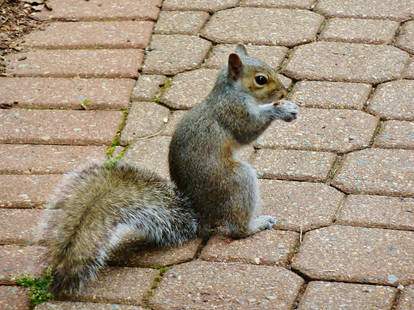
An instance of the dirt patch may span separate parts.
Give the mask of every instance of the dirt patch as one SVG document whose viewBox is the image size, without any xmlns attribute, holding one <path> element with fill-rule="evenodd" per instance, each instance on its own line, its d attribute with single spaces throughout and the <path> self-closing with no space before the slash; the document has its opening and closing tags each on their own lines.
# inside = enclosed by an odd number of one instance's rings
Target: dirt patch
<svg viewBox="0 0 414 310">
<path fill-rule="evenodd" d="M 23 49 L 18 45 L 21 43 L 23 35 L 41 27 L 42 22 L 33 14 L 44 9 L 48 9 L 48 6 L 45 0 L 0 0 L 0 76 L 5 76 L 5 55 L 21 51 Z"/>
</svg>

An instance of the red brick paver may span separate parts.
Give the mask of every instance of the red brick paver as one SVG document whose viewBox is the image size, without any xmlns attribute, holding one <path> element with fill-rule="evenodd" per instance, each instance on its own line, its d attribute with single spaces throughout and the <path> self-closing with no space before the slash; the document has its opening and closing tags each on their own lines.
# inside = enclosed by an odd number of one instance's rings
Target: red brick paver
<svg viewBox="0 0 414 310">
<path fill-rule="evenodd" d="M 41 206 L 47 203 L 53 192 L 56 185 L 62 181 L 62 175 L 0 175 L 0 194 L 0 207 L 13 208 L 24 208 Z"/>
<path fill-rule="evenodd" d="M 128 144 L 133 142 L 138 139 L 153 135 L 157 135 L 168 120 L 169 113 L 168 109 L 162 106 L 152 102 L 134 102 L 131 104 L 131 108 L 129 112 L 127 121 L 121 137 L 121 144 Z"/>
<path fill-rule="evenodd" d="M 373 135 L 378 122 L 376 118 L 366 113 L 360 111 L 356 111 L 335 109 L 306 109 L 304 108 L 300 110 L 301 116 L 297 121 L 291 123 L 287 123 L 280 121 L 274 121 L 261 137 L 257 140 L 256 144 L 261 147 L 302 149 L 316 151 L 333 151 L 342 152 L 354 150 L 368 145 Z"/>
<path fill-rule="evenodd" d="M 361 43 L 386 44 L 391 42 L 400 23 L 394 21 L 361 19 L 339 18 L 334 18 L 329 20 L 319 38 L 322 40 Z"/>
<path fill-rule="evenodd" d="M 302 180 L 306 181 L 313 180 L 320 181 L 326 178 L 336 158 L 335 154 L 324 152 L 314 152 L 295 150 L 276 150 L 262 149 L 264 150 L 259 150 L 253 160 L 253 165 L 256 170 L 259 177 L 269 179 L 285 179 Z"/>
<path fill-rule="evenodd" d="M 387 310 L 391 309 L 395 297 L 398 289 L 388 287 L 367 285 L 343 283 L 323 282 L 315 281 L 309 283 L 299 306 L 298 309 L 301 310 L 321 309 L 332 310 L 338 309 L 339 306 L 344 309 L 370 309 Z"/>
<path fill-rule="evenodd" d="M 182 12 L 178 11 L 163 11 L 160 15 L 157 23 L 154 30 L 155 33 L 164 34 L 183 34 L 192 35 L 197 34 L 205 22 L 209 18 L 209 14 L 207 12 L 187 11 Z"/>
<path fill-rule="evenodd" d="M 57 301 L 55 302 L 51 302 L 43 303 L 37 306 L 36 306 L 35 310 L 86 310 L 84 309 L 93 310 L 144 310 L 144 308 L 137 306 L 126 305 L 110 304 L 97 303 L 77 302 L 61 302 Z"/>
<path fill-rule="evenodd" d="M 0 308 L 7 310 L 30 310 L 29 294 L 28 289 L 18 287 L 10 286 L 0 286 Z"/>
<path fill-rule="evenodd" d="M 290 98 L 292 101 L 302 106 L 308 107 L 325 108 L 333 108 L 340 109 L 344 108 L 349 109 L 356 109 L 361 110 L 370 94 L 371 86 L 367 84 L 359 83 L 328 82 L 320 81 L 302 81 L 297 83 L 292 91 Z"/>
<path fill-rule="evenodd" d="M 168 149 L 171 138 L 166 136 L 157 136 L 151 138 L 140 140 L 131 144 L 122 160 L 130 164 L 133 164 L 150 170 L 155 172 L 167 180 L 169 178 L 168 157 Z"/>
<path fill-rule="evenodd" d="M 140 0 L 139 5 L 133 0 L 94 0 L 79 2 L 76 0 L 50 0 L 49 5 L 54 9 L 50 11 L 45 10 L 37 15 L 46 19 L 81 20 L 114 20 L 121 19 L 144 20 L 153 20 L 157 18 L 159 10 L 162 0 Z"/>
<path fill-rule="evenodd" d="M 100 160 L 105 160 L 107 146 L 64 146 L 52 145 L 4 144 L 0 144 L 0 173 L 9 174 L 55 174 L 64 173 L 75 169 L 89 161 Z"/>
<path fill-rule="evenodd" d="M 125 268 L 112 267 L 104 270 L 99 277 L 98 281 L 93 282 L 82 290 L 76 298 L 82 301 L 112 303 L 122 303 L 136 305 L 141 305 L 143 296 L 150 290 L 155 278 L 159 273 L 158 270 L 146 268 Z"/>
<path fill-rule="evenodd" d="M 34 50 L 18 54 L 13 54 L 7 57 L 9 64 L 6 70 L 10 75 L 21 76 L 60 77 L 103 77 L 112 78 L 125 77 L 123 78 L 137 77 L 143 58 L 143 54 L 141 50 L 130 49 L 120 50 L 107 50 Z"/>
<path fill-rule="evenodd" d="M 314 0 L 241 0 L 240 6 L 264 7 L 268 7 L 289 8 L 296 8 L 307 9 L 311 8 L 311 7 L 314 2 Z"/>
<path fill-rule="evenodd" d="M 414 267 L 412 263 L 414 252 L 414 232 L 372 228 L 366 228 L 334 225 L 329 227 L 323 228 L 309 232 L 305 236 L 302 245 L 293 263 L 293 268 L 299 270 L 313 279 L 318 279 L 364 283 L 371 283 L 398 286 L 399 282 L 404 285 L 412 282 L 414 278 Z"/>
<path fill-rule="evenodd" d="M 315 10 L 324 14 L 331 16 L 350 17 L 373 18 L 380 19 L 403 20 L 413 17 L 414 13 L 412 1 L 400 0 L 387 1 L 377 0 L 350 0 L 346 1 L 338 0 L 322 0 L 317 3 Z"/>
<path fill-rule="evenodd" d="M 202 31 L 202 34 L 211 40 L 221 43 L 248 43 L 268 45 L 279 45 L 292 46 L 301 43 L 312 41 L 315 37 L 320 25 L 323 20 L 322 16 L 309 11 L 254 8 L 237 8 L 218 12 L 214 14 Z M 278 24 L 276 28 L 265 27 L 264 24 Z M 301 20 L 301 23 L 292 22 L 296 20 Z"/>
<path fill-rule="evenodd" d="M 242 262 L 255 264 L 278 265 L 283 266 L 287 264 L 291 253 L 299 240 L 299 233 L 273 230 L 267 230 L 256 234 L 250 238 L 236 240 L 226 239 L 220 236 L 213 237 L 203 249 L 200 258 L 208 261 L 225 262 Z"/>
<path fill-rule="evenodd" d="M 6 209 L 0 209 L 0 244 L 30 244 L 43 242 L 45 239 L 44 230 L 49 219 L 54 217 L 57 211 L 51 210 L 28 210 Z"/>
<path fill-rule="evenodd" d="M 318 183 L 285 181 L 273 180 L 261 180 L 259 181 L 263 206 L 261 213 L 273 216 L 277 221 L 274 227 L 278 229 L 283 229 L 292 230 L 300 232 L 332 224 L 336 213 L 342 202 L 344 195 L 335 189 L 325 184 Z"/>
<path fill-rule="evenodd" d="M 61 78 L 43 78 L 22 77 L 18 78 L 0 78 L 0 95 L 2 102 L 14 107 L 25 108 L 38 108 L 93 109 L 124 109 L 128 107 L 131 90 L 135 82 L 133 79 L 101 79 Z"/>
<path fill-rule="evenodd" d="M 198 261 L 188 263 L 175 266 L 168 270 L 151 300 L 151 305 L 156 309 L 174 309 L 178 308 L 191 309 L 221 308 L 228 309 L 275 309 L 285 310 L 289 309 L 303 281 L 300 277 L 285 269 L 271 266 L 258 266 L 246 264 L 232 263 L 227 264 Z"/>
<path fill-rule="evenodd" d="M 0 126 L 0 142 L 5 143 L 25 143 L 48 144 L 64 144 L 95 145 L 110 144 L 118 130 L 121 121 L 123 117 L 123 112 L 95 111 L 71 111 L 49 110 L 27 110 L 0 110 L 0 119 L 2 119 Z"/>
<path fill-rule="evenodd" d="M 409 285 L 411 286 L 406 287 L 403 292 L 399 300 L 398 305 L 396 309 L 399 310 L 408 310 L 413 308 L 414 306 L 414 285 Z"/>
<path fill-rule="evenodd" d="M 296 79 L 307 79 L 337 81 L 373 83 L 378 83 L 394 79 L 400 78 L 403 70 L 408 60 L 409 54 L 392 46 L 383 46 L 367 44 L 346 43 L 332 42 L 316 42 L 308 45 L 302 45 L 297 48 L 284 71 L 285 74 Z"/>
<path fill-rule="evenodd" d="M 32 276 L 40 276 L 46 266 L 44 261 L 46 249 L 45 247 L 37 246 L 26 246 L 8 245 L 0 246 L 0 284 L 15 284 L 14 277 L 19 277 L 28 274 Z"/>
<path fill-rule="evenodd" d="M 66 48 L 70 49 L 77 48 L 145 48 L 148 44 L 152 33 L 153 22 L 141 21 L 125 21 L 121 22 L 82 22 L 72 23 L 60 22 L 52 23 L 44 30 L 31 33 L 26 36 L 24 45 L 37 48 L 54 48 L 59 49 Z"/>
<path fill-rule="evenodd" d="M 337 223 L 343 225 L 347 225 L 367 227 L 374 227 L 409 230 L 414 230 L 414 199 L 410 198 L 402 198 L 382 196 L 356 195 L 348 195 L 343 206 L 337 215 Z"/>
</svg>

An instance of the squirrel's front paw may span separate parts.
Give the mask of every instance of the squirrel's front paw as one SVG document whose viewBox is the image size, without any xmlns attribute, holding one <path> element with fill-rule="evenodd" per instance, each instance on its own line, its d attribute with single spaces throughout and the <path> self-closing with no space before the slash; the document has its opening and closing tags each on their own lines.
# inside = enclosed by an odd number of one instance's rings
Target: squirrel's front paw
<svg viewBox="0 0 414 310">
<path fill-rule="evenodd" d="M 278 118 L 283 120 L 287 122 L 289 122 L 297 118 L 299 114 L 299 110 L 297 105 L 287 100 L 282 99 L 278 102 L 274 104 L 277 113 L 276 113 Z"/>
<path fill-rule="evenodd" d="M 275 225 L 277 221 L 274 217 L 266 215 L 261 215 L 263 216 L 260 216 L 254 220 L 256 228 L 259 231 L 268 229 L 272 229 L 274 225 Z"/>
</svg>

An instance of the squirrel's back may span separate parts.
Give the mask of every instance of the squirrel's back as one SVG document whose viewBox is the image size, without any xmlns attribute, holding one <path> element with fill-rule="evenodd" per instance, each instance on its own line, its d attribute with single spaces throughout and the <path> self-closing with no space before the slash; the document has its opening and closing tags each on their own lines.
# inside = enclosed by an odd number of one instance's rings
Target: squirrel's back
<svg viewBox="0 0 414 310">
<path fill-rule="evenodd" d="M 197 232 L 197 220 L 184 199 L 173 184 L 163 180 L 154 173 L 128 165 L 118 163 L 114 165 L 94 165 L 74 174 L 50 207 L 62 210 L 61 216 L 50 226 L 49 252 L 48 256 L 52 259 L 51 264 L 55 269 L 55 277 L 52 290 L 55 294 L 64 291 L 71 293 L 76 292 L 86 280 L 94 279 L 114 249 L 118 248 L 123 241 L 128 237 L 136 241 L 150 242 L 162 246 L 169 246 L 178 245 L 196 236 Z"/>
</svg>

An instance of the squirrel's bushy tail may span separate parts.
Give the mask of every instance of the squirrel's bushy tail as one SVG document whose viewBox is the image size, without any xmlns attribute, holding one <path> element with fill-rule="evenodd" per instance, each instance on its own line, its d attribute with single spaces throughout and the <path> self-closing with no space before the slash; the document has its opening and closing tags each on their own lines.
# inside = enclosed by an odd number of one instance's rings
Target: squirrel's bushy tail
<svg viewBox="0 0 414 310">
<path fill-rule="evenodd" d="M 187 202 L 177 191 L 174 185 L 145 170 L 138 169 L 129 165 L 117 164 L 110 167 L 94 165 L 78 173 L 73 173 L 71 180 L 62 190 L 55 201 L 50 204 L 50 208 L 61 209 L 61 214 L 49 225 L 50 237 L 48 241 L 49 249 L 48 257 L 54 270 L 54 279 L 51 290 L 56 295 L 62 293 L 75 293 L 83 286 L 86 281 L 95 279 L 101 269 L 112 252 L 116 249 L 127 239 L 138 240 L 153 243 L 160 246 L 175 246 L 197 236 L 198 223 L 195 216 L 187 206 Z"/>
</svg>

